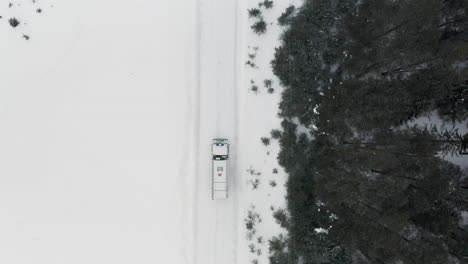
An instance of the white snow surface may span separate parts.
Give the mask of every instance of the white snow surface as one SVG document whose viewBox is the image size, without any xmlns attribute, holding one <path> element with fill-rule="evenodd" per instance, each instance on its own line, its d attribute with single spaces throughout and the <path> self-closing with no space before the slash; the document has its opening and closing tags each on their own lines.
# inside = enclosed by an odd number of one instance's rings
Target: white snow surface
<svg viewBox="0 0 468 264">
<path fill-rule="evenodd" d="M 458 133 L 462 136 L 468 133 L 468 123 L 464 122 L 456 122 L 452 124 L 445 122 L 434 112 L 427 116 L 422 116 L 415 119 L 408 123 L 409 126 L 413 126 L 415 125 L 422 128 L 426 127 L 430 129 L 432 125 L 436 126 L 437 130 L 441 133 L 443 129 L 457 129 Z M 441 155 L 442 158 L 459 166 L 463 169 L 468 169 L 468 160 L 465 155 L 452 155 L 449 153 L 448 155 L 444 156 Z"/>
<path fill-rule="evenodd" d="M 278 80 L 272 75 L 270 63 L 282 29 L 275 23 L 277 18 L 289 4 L 299 4 L 300 0 L 275 1 L 273 9 L 263 10 L 263 16 L 269 24 L 266 35 L 257 36 L 249 29 L 254 20 L 247 18 L 247 8 L 258 6 L 258 0 L 209 0 L 155 1 L 91 0 L 71 1 L 35 0 L 44 10 L 39 16 L 29 0 L 16 0 L 14 9 L 7 9 L 10 1 L 0 0 L 0 79 L 0 263 L 18 264 L 33 263 L 99 263 L 244 264 L 256 259 L 261 263 L 268 263 L 268 239 L 284 232 L 274 221 L 271 208 L 285 208 L 285 174 L 275 160 L 280 147 L 274 140 L 268 148 L 262 145 L 259 138 L 269 135 L 271 128 L 279 128 L 280 120 L 277 115 L 281 89 Z M 217 137 L 226 137 L 230 140 L 229 200 L 211 201 L 211 140 Z M 259 255 L 249 253 L 244 220 L 252 204 L 263 221 L 256 226 L 255 242 L 260 235 L 264 241 L 254 245 L 263 252 Z M 259 47 L 255 61 L 258 69 L 249 69 L 245 62 L 254 45 Z M 273 79 L 274 94 L 269 94 L 263 86 L 263 79 Z M 16 16 L 22 22 L 16 29 L 9 26 L 6 19 Z M 258 95 L 249 91 L 251 79 L 260 87 Z M 260 179 L 258 190 L 252 190 L 251 179 Z M 246 171 L 251 167 L 262 174 L 253 176 Z M 30 40 L 23 39 L 22 34 L 30 35 Z M 274 180 L 276 187 L 269 185 Z"/>
<path fill-rule="evenodd" d="M 185 237 L 189 231 L 184 224 L 187 168 L 187 147 L 191 117 L 190 95 L 196 84 L 196 1 L 108 0 L 57 1 L 40 15 L 29 11 L 30 0 L 1 1 L 0 5 L 3 17 L 0 26 L 0 263 L 18 264 L 149 263 L 184 263 Z M 25 23 L 13 29 L 6 21 L 9 17 L 9 11 Z M 14 10 L 7 9 L 9 2 L 22 4 Z M 23 32 L 31 35 L 29 42 L 22 38 Z"/>
</svg>

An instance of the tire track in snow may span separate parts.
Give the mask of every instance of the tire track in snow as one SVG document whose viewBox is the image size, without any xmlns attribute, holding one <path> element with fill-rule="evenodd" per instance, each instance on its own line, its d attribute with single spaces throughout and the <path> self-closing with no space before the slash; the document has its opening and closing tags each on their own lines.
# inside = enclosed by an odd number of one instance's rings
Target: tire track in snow
<svg viewBox="0 0 468 264">
<path fill-rule="evenodd" d="M 192 264 L 196 262 L 197 216 L 196 203 L 198 195 L 198 185 L 197 183 L 199 167 L 199 162 L 200 106 L 200 51 L 199 47 L 200 43 L 200 0 L 192 0 L 194 10 L 192 40 L 195 52 L 190 53 L 190 63 L 186 64 L 187 75 L 192 76 L 188 80 L 186 87 L 188 96 L 186 100 L 188 105 L 185 123 L 185 127 L 186 135 L 183 143 L 181 166 L 180 170 L 181 186 L 184 186 L 182 193 L 182 222 L 184 226 L 182 228 L 182 239 L 183 243 L 182 252 L 185 264 Z"/>
<path fill-rule="evenodd" d="M 193 62 L 194 68 L 194 87 L 192 95 L 192 107 L 194 117 L 192 121 L 192 134 L 193 132 L 192 143 L 193 149 L 191 150 L 192 158 L 193 182 L 188 187 L 192 187 L 191 200 L 190 204 L 192 219 L 191 218 L 192 223 L 191 227 L 192 231 L 191 244 L 192 249 L 191 258 L 191 263 L 197 263 L 197 253 L 198 223 L 198 216 L 197 205 L 199 204 L 198 185 L 200 166 L 200 124 L 201 116 L 200 109 L 201 101 L 200 103 L 201 85 L 201 52 L 200 48 L 201 44 L 201 0 L 195 0 L 195 21 L 194 25 L 195 53 L 195 57 Z"/>
</svg>

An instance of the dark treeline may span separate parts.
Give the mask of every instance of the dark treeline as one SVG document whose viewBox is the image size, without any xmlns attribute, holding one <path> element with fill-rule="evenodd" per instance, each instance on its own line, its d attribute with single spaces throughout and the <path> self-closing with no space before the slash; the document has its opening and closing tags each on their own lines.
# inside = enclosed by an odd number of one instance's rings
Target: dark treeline
<svg viewBox="0 0 468 264">
<path fill-rule="evenodd" d="M 272 254 L 271 263 L 468 263 L 468 231 L 461 215 L 468 210 L 468 172 L 442 158 L 440 154 L 455 155 L 468 140 L 456 130 L 407 124 L 420 116 L 439 116 L 449 128 L 453 124 L 468 124 L 468 0 L 308 0 L 292 14 L 293 9 L 281 20 L 287 26 L 272 63 L 274 71 L 284 87 L 279 115 L 283 118 L 280 140 L 281 150 L 278 159 L 289 175 L 287 186 L 289 242 L 288 249 Z M 298 125 L 310 128 L 310 134 L 298 133 Z"/>
</svg>

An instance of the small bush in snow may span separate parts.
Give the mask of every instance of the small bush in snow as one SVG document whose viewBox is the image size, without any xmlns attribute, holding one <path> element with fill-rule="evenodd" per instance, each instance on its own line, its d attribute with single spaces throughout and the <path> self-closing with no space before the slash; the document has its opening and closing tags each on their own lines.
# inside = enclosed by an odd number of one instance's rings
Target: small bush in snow
<svg viewBox="0 0 468 264">
<path fill-rule="evenodd" d="M 276 223 L 280 225 L 282 227 L 286 229 L 289 228 L 289 217 L 287 213 L 284 209 L 279 209 L 275 211 L 274 210 L 273 216 L 275 219 Z"/>
<path fill-rule="evenodd" d="M 261 223 L 262 221 L 259 214 L 256 212 L 255 211 L 255 207 L 256 206 L 252 205 L 251 204 L 250 209 L 248 212 L 247 218 L 248 220 L 252 220 L 255 223 Z"/>
<path fill-rule="evenodd" d="M 267 0 L 262 1 L 264 2 L 259 2 L 258 5 L 260 7 L 266 7 L 264 8 L 269 9 L 273 7 L 273 1 L 269 0 L 271 1 Z"/>
<path fill-rule="evenodd" d="M 264 85 L 267 89 L 268 88 L 272 87 L 273 81 L 270 79 L 265 79 L 264 81 Z"/>
<path fill-rule="evenodd" d="M 282 234 L 278 235 L 280 236 L 274 237 L 270 240 L 269 241 L 269 249 L 270 253 L 275 252 L 282 252 L 286 249 L 288 241 L 287 240 Z"/>
<path fill-rule="evenodd" d="M 250 8 L 252 9 L 248 9 L 249 18 L 260 17 L 261 17 L 261 10 L 258 8 Z"/>
<path fill-rule="evenodd" d="M 258 244 L 262 244 L 263 242 L 263 238 L 264 237 L 261 236 L 257 237 L 257 242 Z"/>
<path fill-rule="evenodd" d="M 251 263 L 254 264 L 258 264 L 259 263 L 257 259 L 253 259 Z"/>
<path fill-rule="evenodd" d="M 295 10 L 295 7 L 292 5 L 290 5 L 281 15 L 278 19 L 278 24 L 282 26 L 284 26 L 288 25 L 291 21 Z"/>
<path fill-rule="evenodd" d="M 252 68 L 257 68 L 256 64 L 252 61 L 251 60 L 247 60 L 245 64 L 251 67 Z"/>
<path fill-rule="evenodd" d="M 262 144 L 266 146 L 270 145 L 270 138 L 264 137 L 262 137 L 261 140 Z"/>
<path fill-rule="evenodd" d="M 19 20 L 14 17 L 12 19 L 11 17 L 8 21 L 11 27 L 15 28 L 20 24 Z"/>
<path fill-rule="evenodd" d="M 271 181 L 270 182 L 270 186 L 275 187 L 277 186 L 277 183 L 273 180 Z"/>
<path fill-rule="evenodd" d="M 249 244 L 249 247 L 248 245 L 250 253 L 253 253 L 251 254 L 255 253 L 256 249 L 254 244 L 253 243 Z"/>
<path fill-rule="evenodd" d="M 281 136 L 282 135 L 280 130 L 278 129 L 273 129 L 272 131 L 271 129 L 270 135 L 271 133 L 271 138 L 273 139 L 277 139 L 276 140 L 280 138 Z"/>
<path fill-rule="evenodd" d="M 255 227 L 256 223 L 260 223 L 261 221 L 260 215 L 253 210 L 255 210 L 255 206 L 251 205 L 251 209 L 248 211 L 248 215 L 247 216 L 244 220 L 247 231 L 247 237 L 249 241 L 251 241 L 256 233 L 256 231 Z"/>
<path fill-rule="evenodd" d="M 254 32 L 259 35 L 264 34 L 266 32 L 267 26 L 266 22 L 265 22 L 262 17 L 261 19 L 254 23 L 251 27 Z"/>
<path fill-rule="evenodd" d="M 259 92 L 258 91 L 258 85 L 257 87 L 254 83 L 253 86 L 252 84 L 250 90 L 255 93 Z"/>
<path fill-rule="evenodd" d="M 253 53 L 248 53 L 248 58 L 250 58 L 246 61 L 246 65 L 248 65 L 253 68 L 257 68 L 256 63 L 255 65 L 254 58 L 255 60 L 257 53 L 256 55 L 256 51 L 255 48 Z M 249 47 L 250 49 L 250 46 Z"/>
<path fill-rule="evenodd" d="M 277 174 L 278 173 L 278 169 L 276 168 L 274 168 L 272 172 L 274 173 L 272 174 Z"/>
<path fill-rule="evenodd" d="M 248 181 L 250 182 L 252 186 L 252 190 L 256 190 L 258 187 L 260 183 L 260 180 L 258 179 L 254 179 L 256 180 L 252 180 Z"/>
<path fill-rule="evenodd" d="M 253 169 L 251 165 L 250 168 L 246 170 L 250 175 L 255 176 L 260 176 L 261 174 L 261 172 L 258 172 Z"/>
<path fill-rule="evenodd" d="M 270 79 L 265 79 L 264 82 L 265 89 L 266 88 L 268 89 L 268 93 L 272 94 L 274 92 L 274 88 L 272 87 L 273 81 Z"/>
<path fill-rule="evenodd" d="M 251 231 L 254 230 L 255 223 L 251 220 L 249 219 L 250 220 L 246 221 L 245 225 L 247 230 Z"/>
<path fill-rule="evenodd" d="M 256 229 L 254 227 L 253 229 L 247 232 L 247 237 L 248 241 L 252 241 L 253 238 L 256 233 Z"/>
</svg>

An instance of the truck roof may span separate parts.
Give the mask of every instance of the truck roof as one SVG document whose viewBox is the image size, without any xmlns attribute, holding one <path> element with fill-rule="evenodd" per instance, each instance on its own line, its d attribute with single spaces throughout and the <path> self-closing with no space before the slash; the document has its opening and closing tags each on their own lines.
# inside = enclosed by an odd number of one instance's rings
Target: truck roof
<svg viewBox="0 0 468 264">
<path fill-rule="evenodd" d="M 227 143 L 213 143 L 212 146 L 212 155 L 217 156 L 226 156 L 229 154 L 228 145 Z"/>
<path fill-rule="evenodd" d="M 227 194 L 228 190 L 227 183 L 227 179 L 228 161 L 226 160 L 213 160 L 212 175 L 212 199 L 216 200 L 221 199 L 227 199 Z"/>
<path fill-rule="evenodd" d="M 227 161 L 225 160 L 213 160 L 213 182 L 227 182 Z"/>
<path fill-rule="evenodd" d="M 228 139 L 224 138 L 214 138 L 212 144 L 212 153 L 213 157 L 212 164 L 212 199 L 216 200 L 221 199 L 227 199 L 228 195 L 228 181 L 227 183 L 228 175 L 228 166 L 229 144 Z"/>
</svg>

